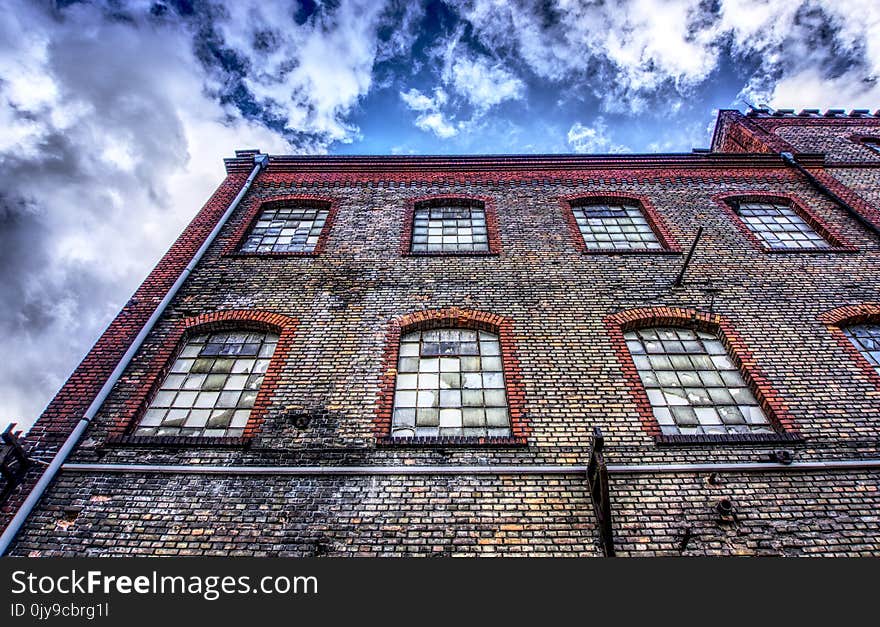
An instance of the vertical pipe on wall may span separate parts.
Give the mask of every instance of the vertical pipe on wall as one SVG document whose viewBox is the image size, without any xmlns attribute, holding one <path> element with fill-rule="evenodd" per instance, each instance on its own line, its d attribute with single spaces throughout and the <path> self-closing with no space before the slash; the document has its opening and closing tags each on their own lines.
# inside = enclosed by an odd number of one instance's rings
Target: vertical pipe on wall
<svg viewBox="0 0 880 627">
<path fill-rule="evenodd" d="M 241 189 L 197 251 L 145 323 L 77 424 L 65 441 L 0 537 L 0 555 L 4 555 L 26 520 L 82 436 L 86 429 L 149 334 L 177 293 L 217 236 L 250 187 L 257 175 L 268 164 L 268 155 L 258 154 L 254 156 L 254 167 Z"/>
</svg>

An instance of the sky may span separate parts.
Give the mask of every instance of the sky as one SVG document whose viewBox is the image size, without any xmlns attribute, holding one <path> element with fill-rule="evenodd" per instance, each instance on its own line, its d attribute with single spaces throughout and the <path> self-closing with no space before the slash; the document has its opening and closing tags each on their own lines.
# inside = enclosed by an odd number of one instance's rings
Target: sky
<svg viewBox="0 0 880 627">
<path fill-rule="evenodd" d="M 0 427 L 11 421 L 28 427 L 224 176 L 222 160 L 236 149 L 255 148 L 274 154 L 609 153 L 685 152 L 707 146 L 717 109 L 764 105 L 776 108 L 880 108 L 880 3 L 875 0 L 508 0 L 399 1 L 395 0 L 253 0 L 79 1 L 5 0 L 0 17 L 0 172 Z"/>
</svg>

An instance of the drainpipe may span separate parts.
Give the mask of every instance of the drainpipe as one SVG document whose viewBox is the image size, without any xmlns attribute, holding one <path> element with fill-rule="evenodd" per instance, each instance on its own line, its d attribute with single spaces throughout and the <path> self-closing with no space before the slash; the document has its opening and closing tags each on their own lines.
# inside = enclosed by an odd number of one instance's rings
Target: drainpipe
<svg viewBox="0 0 880 627">
<path fill-rule="evenodd" d="M 67 438 L 5 530 L 0 538 L 0 556 L 5 555 L 6 551 L 79 440 L 146 338 L 214 240 L 249 189 L 257 175 L 268 163 L 268 155 L 258 153 L 254 158 L 254 168 L 241 189 L 183 271 L 150 316 L 76 426 Z"/>
<path fill-rule="evenodd" d="M 876 235 L 880 236 L 880 227 L 870 220 L 865 217 L 846 201 L 820 181 L 802 165 L 797 160 L 791 152 L 780 152 L 780 157 L 789 165 L 793 167 L 800 173 L 816 188 L 840 205 L 856 220 L 871 231 Z"/>
</svg>

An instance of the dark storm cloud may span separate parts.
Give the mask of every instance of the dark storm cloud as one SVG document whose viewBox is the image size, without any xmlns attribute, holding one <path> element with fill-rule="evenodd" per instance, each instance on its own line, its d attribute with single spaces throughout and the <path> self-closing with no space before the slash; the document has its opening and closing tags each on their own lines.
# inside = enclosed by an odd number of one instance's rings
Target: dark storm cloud
<svg viewBox="0 0 880 627">
<path fill-rule="evenodd" d="M 151 32 L 144 23 L 119 12 L 109 16 L 98 7 L 75 3 L 60 12 L 48 4 L 21 3 L 15 12 L 0 17 L 2 80 L 0 84 L 0 167 L 5 175 L 0 201 L 0 345 L 4 358 L 0 366 L 1 419 L 31 422 L 153 263 L 204 198 L 205 190 L 183 201 L 179 174 L 188 170 L 197 183 L 201 173 L 189 167 L 188 135 L 201 133 L 185 109 L 202 107 L 202 113 L 220 119 L 210 124 L 222 128 L 227 113 L 207 107 L 185 38 L 180 31 Z M 141 221 L 132 229 L 134 214 Z"/>
</svg>

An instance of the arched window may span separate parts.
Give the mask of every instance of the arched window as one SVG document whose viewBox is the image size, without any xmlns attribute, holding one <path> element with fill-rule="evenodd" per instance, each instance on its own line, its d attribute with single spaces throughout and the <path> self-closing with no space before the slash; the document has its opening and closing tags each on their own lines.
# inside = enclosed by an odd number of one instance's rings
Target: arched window
<svg viewBox="0 0 880 627">
<path fill-rule="evenodd" d="M 776 433 L 752 391 L 720 340 L 717 336 L 703 331 L 680 327 L 649 327 L 626 332 L 624 336 L 662 433 L 687 435 L 745 433 Z"/>
<path fill-rule="evenodd" d="M 417 203 L 413 210 L 411 253 L 457 253 L 490 252 L 490 245 L 486 210 L 482 202 L 469 199 L 444 199 L 436 201 Z"/>
<path fill-rule="evenodd" d="M 301 254 L 314 252 L 327 222 L 330 212 L 329 203 L 310 201 L 295 201 L 275 201 L 268 203 L 261 209 L 260 213 L 240 247 L 240 253 L 296 253 Z"/>
<path fill-rule="evenodd" d="M 408 332 L 401 336 L 395 389 L 391 435 L 396 438 L 417 437 L 469 436 L 511 436 L 510 419 L 503 372 L 499 338 L 496 334 L 481 330 L 458 328 L 442 328 Z"/>
<path fill-rule="evenodd" d="M 864 324 L 854 324 L 843 328 L 842 330 L 846 337 L 852 342 L 862 355 L 877 371 L 880 375 L 880 324 L 876 323 L 866 323 Z"/>
<path fill-rule="evenodd" d="M 182 348 L 136 429 L 135 436 L 172 436 L 241 437 L 279 338 L 275 333 L 248 330 L 236 331 L 223 331 L 194 335 L 186 339 Z"/>
<path fill-rule="evenodd" d="M 777 250 L 794 250 L 825 249 L 837 246 L 839 242 L 829 242 L 829 234 L 819 232 L 802 217 L 789 202 L 780 199 L 761 201 L 738 201 L 733 203 L 734 211 L 746 226 L 767 248 Z"/>
<path fill-rule="evenodd" d="M 588 251 L 641 250 L 664 250 L 663 246 L 640 206 L 636 201 L 620 200 L 597 202 L 588 199 L 583 201 L 571 201 L 571 211 Z"/>
</svg>

